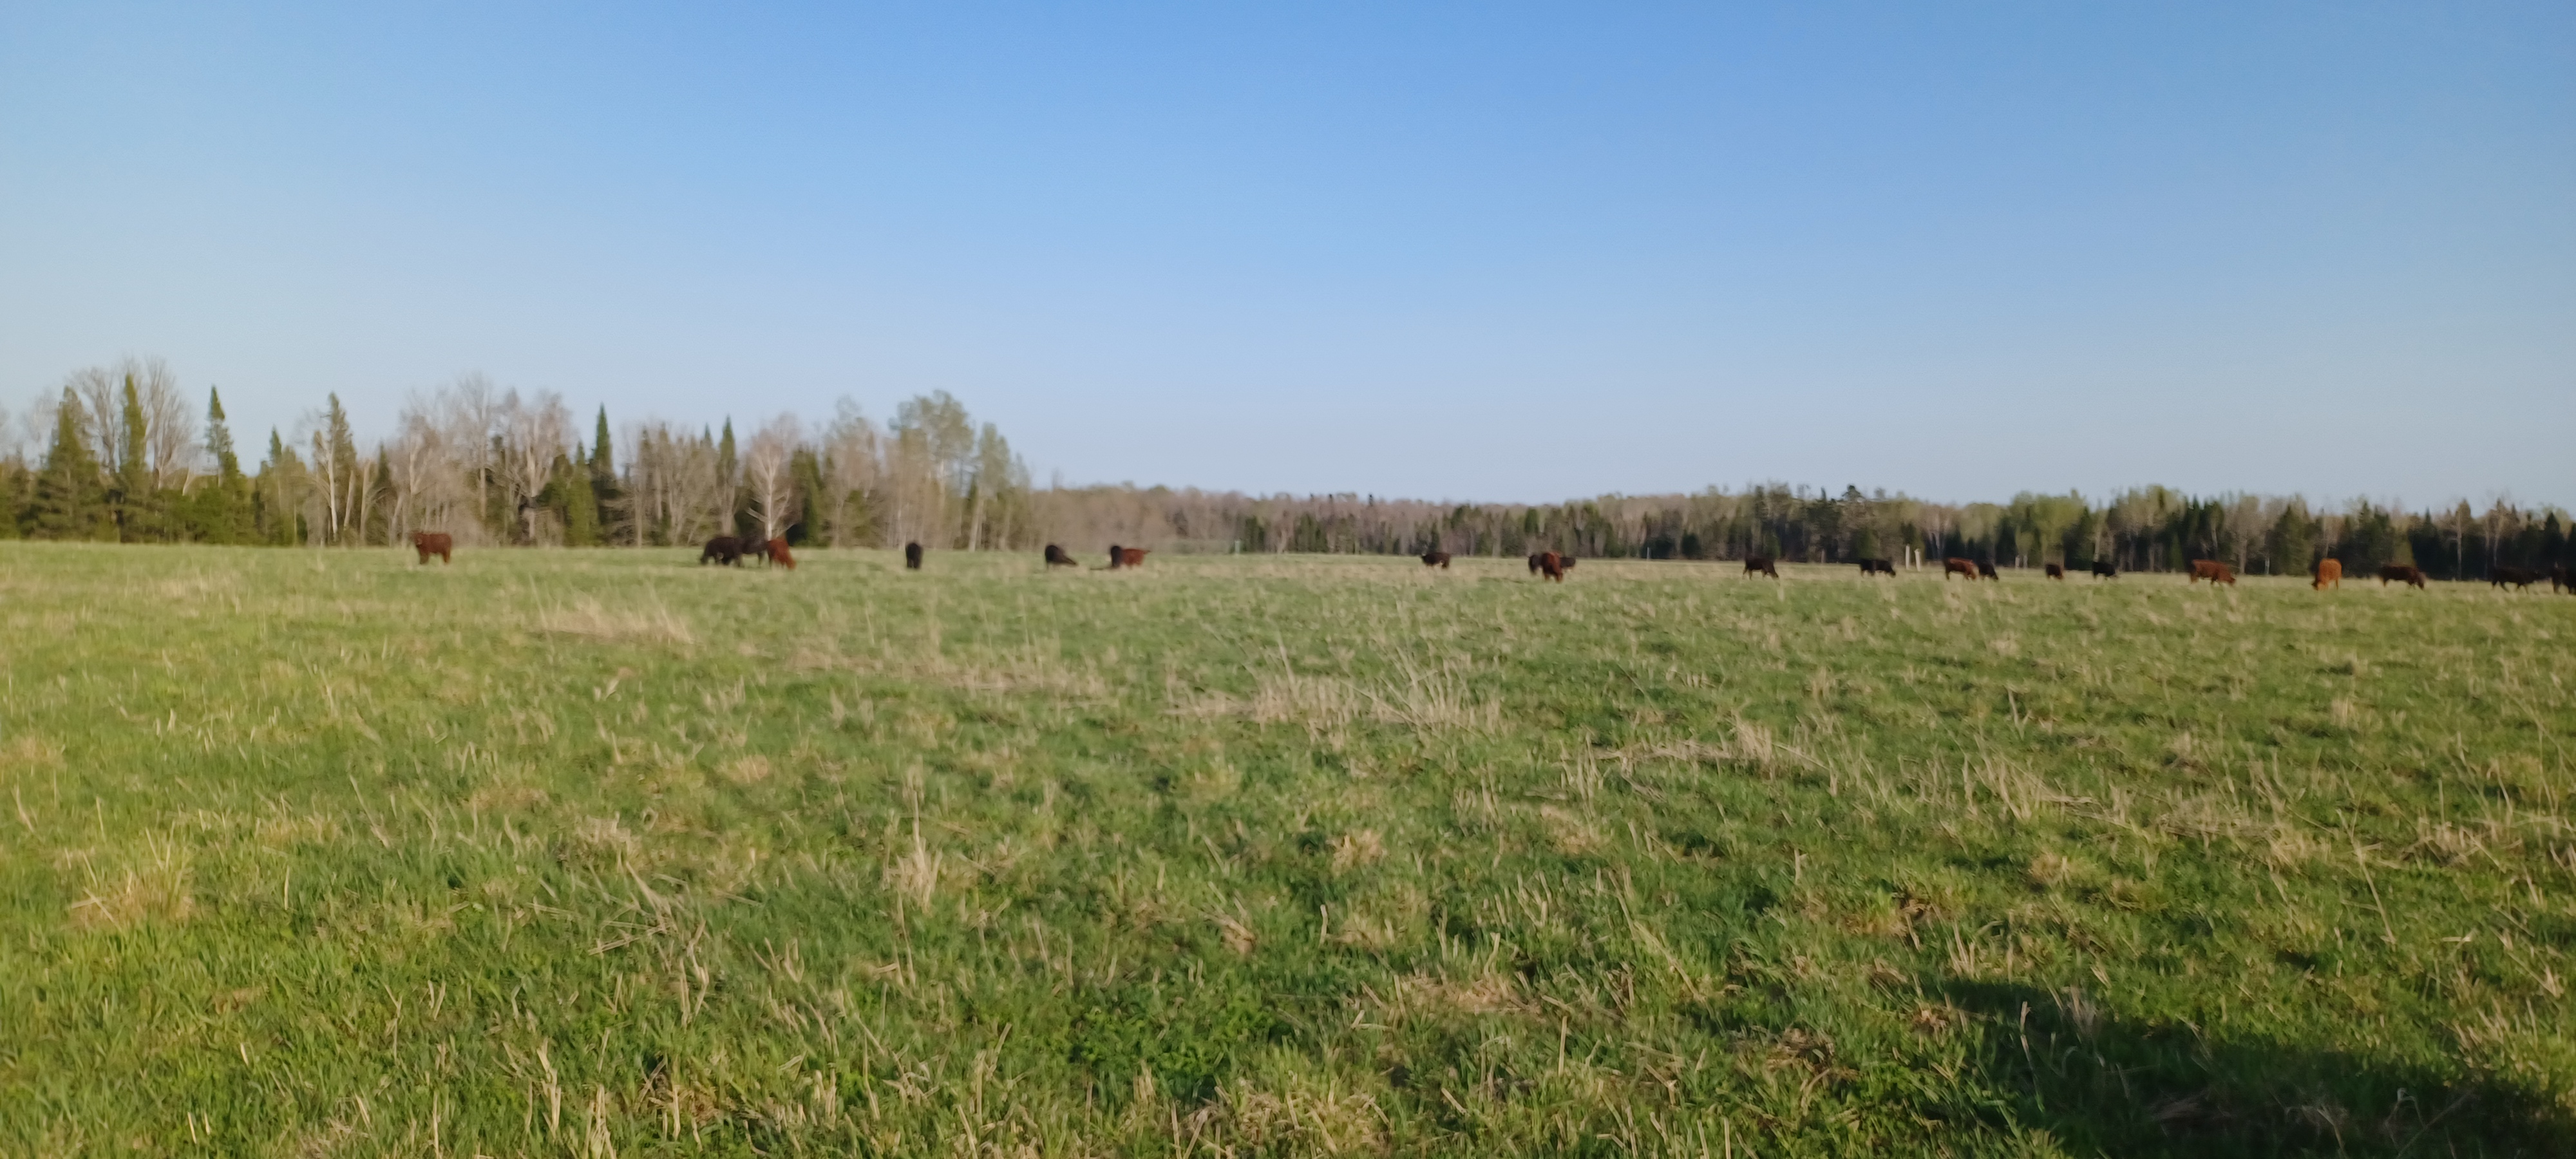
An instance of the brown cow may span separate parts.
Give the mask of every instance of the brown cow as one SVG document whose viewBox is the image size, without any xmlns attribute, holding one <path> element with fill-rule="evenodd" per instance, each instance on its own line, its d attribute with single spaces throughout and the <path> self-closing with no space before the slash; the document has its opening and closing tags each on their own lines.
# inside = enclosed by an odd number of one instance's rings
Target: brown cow
<svg viewBox="0 0 2576 1159">
<path fill-rule="evenodd" d="M 738 566 L 744 551 L 743 540 L 733 536 L 720 536 L 709 539 L 704 546 L 699 564 L 703 565 L 711 560 L 724 566 Z"/>
<path fill-rule="evenodd" d="M 788 542 L 783 538 L 771 538 L 763 546 L 769 561 L 790 570 L 795 570 L 796 563 L 790 552 Z"/>
<path fill-rule="evenodd" d="M 1776 568 L 1776 562 L 1772 557 L 1758 556 L 1749 556 L 1743 561 L 1744 575 L 1748 577 L 1758 574 L 1775 579 L 1779 578 Z"/>
<path fill-rule="evenodd" d="M 1991 561 L 1980 560 L 1976 563 L 1979 578 L 1993 580 L 2000 583 L 2000 577 Z"/>
<path fill-rule="evenodd" d="M 1427 567 L 1435 567 L 1446 570 L 1450 567 L 1451 557 L 1450 553 L 1433 549 L 1425 552 L 1420 558 L 1422 563 Z"/>
<path fill-rule="evenodd" d="M 2228 565 L 2219 561 L 2195 559 L 2191 563 L 2191 570 L 2189 582 L 2195 584 L 2205 578 L 2214 585 L 2224 583 L 2232 587 L 2237 582 Z"/>
<path fill-rule="evenodd" d="M 2063 581 L 2065 577 L 2065 570 L 2061 564 L 2050 563 L 2044 565 L 2045 578 L 2053 580 Z"/>
<path fill-rule="evenodd" d="M 1554 552 L 1542 552 L 1533 557 L 1543 578 L 1561 583 L 1564 576 L 1564 558 Z"/>
<path fill-rule="evenodd" d="M 2313 570 L 2312 588 L 2322 591 L 2330 586 L 2339 590 L 2342 571 L 2340 562 L 2330 558 L 2318 560 Z"/>
<path fill-rule="evenodd" d="M 2412 565 L 2399 565 L 2391 564 L 2380 567 L 2377 574 L 2384 587 L 2391 581 L 2402 582 L 2420 589 L 2426 587 L 2426 580 L 2420 568 Z"/>
<path fill-rule="evenodd" d="M 1149 549 L 1126 548 L 1113 544 L 1109 549 L 1110 559 L 1109 570 L 1140 567 Z"/>
<path fill-rule="evenodd" d="M 1045 545 L 1044 556 L 1045 563 L 1047 567 L 1065 566 L 1079 566 L 1077 561 L 1056 544 Z"/>
<path fill-rule="evenodd" d="M 1891 559 L 1863 559 L 1858 561 L 1861 572 L 1865 577 L 1875 574 L 1882 574 L 1893 577 L 1897 574 Z"/>
<path fill-rule="evenodd" d="M 446 533 L 414 532 L 410 540 L 419 556 L 419 565 L 425 565 L 434 554 L 445 564 L 452 563 L 452 536 Z"/>
<path fill-rule="evenodd" d="M 908 542 L 904 547 L 905 565 L 906 569 L 916 571 L 921 570 L 924 554 L 924 548 L 917 542 Z"/>
<path fill-rule="evenodd" d="M 1978 567 L 1975 561 L 1962 558 L 1952 557 L 1944 559 L 1944 576 L 1945 582 L 1951 575 L 1959 575 L 1974 581 L 1978 576 Z"/>
</svg>

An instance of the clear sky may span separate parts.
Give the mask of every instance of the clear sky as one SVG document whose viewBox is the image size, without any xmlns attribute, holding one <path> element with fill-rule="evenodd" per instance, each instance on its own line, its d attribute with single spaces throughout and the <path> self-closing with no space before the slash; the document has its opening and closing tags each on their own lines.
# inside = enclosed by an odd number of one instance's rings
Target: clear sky
<svg viewBox="0 0 2576 1159">
<path fill-rule="evenodd" d="M 246 444 L 338 392 L 364 428 L 386 433 L 405 392 L 473 370 L 622 418 L 824 417 L 845 393 L 882 420 L 904 396 L 944 388 L 1002 427 L 1043 478 L 1516 501 L 1783 482 L 1889 488 L 1950 501 L 2163 481 L 2190 491 L 2576 503 L 2576 4 L 2401 3 L 1715 5 L 1435 3 L 1087 5 L 53 4 L 0 2 L 0 401 L 16 412 L 75 368 L 131 353 L 167 357 L 192 389 L 220 384 Z"/>
</svg>

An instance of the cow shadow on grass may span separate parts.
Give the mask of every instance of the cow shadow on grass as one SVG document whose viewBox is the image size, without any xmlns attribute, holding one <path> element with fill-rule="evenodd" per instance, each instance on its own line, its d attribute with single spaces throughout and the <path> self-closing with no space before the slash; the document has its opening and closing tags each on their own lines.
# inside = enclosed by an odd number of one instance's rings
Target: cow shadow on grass
<svg viewBox="0 0 2576 1159">
<path fill-rule="evenodd" d="M 2542 1092 L 2509 1080 L 2301 1046 L 2203 1036 L 2188 1025 L 2152 1025 L 2116 1020 L 2079 994 L 2000 984 L 1954 983 L 1942 989 L 1953 1005 L 1986 1023 L 1983 1065 L 1989 1090 L 2008 1106 L 1958 1110 L 1990 1119 L 2002 1112 L 2020 1127 L 2046 1130 L 2071 1154 L 2230 1156 L 2314 1155 L 2576 1156 L 2576 1117 Z"/>
</svg>

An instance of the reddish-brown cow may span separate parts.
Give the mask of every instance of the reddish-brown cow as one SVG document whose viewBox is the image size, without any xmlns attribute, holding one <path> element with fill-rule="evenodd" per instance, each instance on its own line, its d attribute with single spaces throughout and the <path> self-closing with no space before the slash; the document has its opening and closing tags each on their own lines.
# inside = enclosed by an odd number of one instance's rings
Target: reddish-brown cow
<svg viewBox="0 0 2576 1159">
<path fill-rule="evenodd" d="M 2339 561 L 2329 558 L 2319 560 L 2313 570 L 2312 588 L 2321 591 L 2331 587 L 2339 590 L 2342 568 Z"/>
<path fill-rule="evenodd" d="M 764 545 L 768 559 L 773 563 L 789 570 L 795 570 L 796 563 L 790 552 L 788 542 L 783 538 L 771 538 Z"/>
<path fill-rule="evenodd" d="M 1109 549 L 1110 560 L 1109 570 L 1140 567 L 1149 549 L 1126 548 L 1113 544 Z"/>
<path fill-rule="evenodd" d="M 1978 565 L 1974 560 L 1952 557 L 1944 560 L 1944 574 L 1945 582 L 1951 575 L 1958 575 L 1969 579 L 1973 582 L 1978 576 Z"/>
<path fill-rule="evenodd" d="M 2192 560 L 2189 582 L 2194 584 L 2205 579 L 2214 585 L 2224 583 L 2232 587 L 2236 584 L 2236 579 L 2228 565 L 2219 560 Z"/>
<path fill-rule="evenodd" d="M 418 555 L 420 565 L 425 565 L 434 554 L 444 564 L 452 563 L 453 539 L 448 533 L 415 532 L 410 539 Z"/>
<path fill-rule="evenodd" d="M 1562 583 L 1564 576 L 1564 558 L 1554 552 L 1542 552 L 1534 557 L 1539 571 L 1545 579 Z"/>
</svg>

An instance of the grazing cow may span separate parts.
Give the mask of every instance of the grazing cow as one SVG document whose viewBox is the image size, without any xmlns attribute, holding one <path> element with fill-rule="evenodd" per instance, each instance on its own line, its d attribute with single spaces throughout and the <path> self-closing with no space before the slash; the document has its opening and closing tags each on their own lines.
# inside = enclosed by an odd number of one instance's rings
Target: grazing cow
<svg viewBox="0 0 2576 1159">
<path fill-rule="evenodd" d="M 1967 578 L 1973 582 L 1978 576 L 1978 566 L 1975 561 L 1962 558 L 1951 557 L 1944 560 L 1944 576 L 1945 582 L 1951 575 L 1958 575 Z"/>
<path fill-rule="evenodd" d="M 425 565 L 434 554 L 445 564 L 452 563 L 452 536 L 446 533 L 414 532 L 410 540 L 419 556 L 419 565 Z"/>
<path fill-rule="evenodd" d="M 1148 549 L 1127 548 L 1112 544 L 1109 549 L 1110 560 L 1109 570 L 1141 567 L 1144 557 L 1148 553 Z"/>
<path fill-rule="evenodd" d="M 1425 567 L 1435 567 L 1445 570 L 1449 568 L 1451 560 L 1450 553 L 1433 549 L 1425 552 L 1420 558 Z"/>
<path fill-rule="evenodd" d="M 1541 553 L 1533 553 L 1527 557 L 1528 571 L 1534 575 L 1541 573 Z"/>
<path fill-rule="evenodd" d="M 1758 556 L 1748 556 L 1744 561 L 1744 575 L 1748 578 L 1757 574 L 1778 580 L 1775 561 L 1772 557 Z"/>
<path fill-rule="evenodd" d="M 2045 578 L 2061 581 L 2065 578 L 2065 570 L 2061 564 L 2050 563 L 2044 565 Z"/>
<path fill-rule="evenodd" d="M 790 552 L 788 542 L 783 538 L 771 538 L 763 545 L 768 561 L 791 571 L 795 569 L 796 563 Z"/>
<path fill-rule="evenodd" d="M 743 541 L 735 536 L 718 536 L 707 541 L 703 549 L 700 561 L 701 566 L 711 560 L 721 565 L 737 566 L 745 553 Z"/>
<path fill-rule="evenodd" d="M 1570 554 L 1560 553 L 1558 558 L 1559 566 L 1562 571 L 1570 572 L 1576 565 L 1578 559 Z"/>
<path fill-rule="evenodd" d="M 1991 561 L 1979 560 L 1976 565 L 1979 578 L 1994 580 L 2000 583 L 2000 577 Z"/>
<path fill-rule="evenodd" d="M 2192 560 L 2189 583 L 2195 584 L 2205 579 L 2216 585 L 2223 582 L 2232 587 L 2237 582 L 2229 566 L 2223 562 L 2210 560 Z"/>
<path fill-rule="evenodd" d="M 2391 581 L 2401 582 L 2420 589 L 2426 587 L 2426 580 L 2420 568 L 2412 565 L 2399 565 L 2391 564 L 2380 567 L 2377 574 L 2384 587 Z"/>
<path fill-rule="evenodd" d="M 2552 569 L 2550 576 L 2553 593 L 2563 590 L 2576 594 L 2576 570 L 2566 565 L 2558 565 Z"/>
<path fill-rule="evenodd" d="M 2506 566 L 2496 566 L 2491 569 L 2490 578 L 2492 584 L 2499 589 L 2510 583 L 2518 590 L 2525 590 L 2545 577 L 2535 570 Z"/>
<path fill-rule="evenodd" d="M 2091 574 L 2098 579 L 2106 578 L 2117 579 L 2119 573 L 2116 565 L 2098 560 L 2091 565 Z"/>
<path fill-rule="evenodd" d="M 1564 559 L 1556 552 L 1542 552 L 1533 557 L 1543 578 L 1561 583 L 1564 576 Z"/>
<path fill-rule="evenodd" d="M 1065 566 L 1079 566 L 1077 562 L 1058 545 L 1047 544 L 1043 556 L 1047 567 Z"/>
<path fill-rule="evenodd" d="M 2330 586 L 2339 590 L 2342 571 L 2340 562 L 2330 558 L 2318 560 L 2313 570 L 2312 588 L 2322 591 Z"/>
<path fill-rule="evenodd" d="M 1875 574 L 1882 574 L 1893 577 L 1897 574 L 1891 559 L 1863 559 L 1858 561 L 1861 572 L 1865 577 Z"/>
<path fill-rule="evenodd" d="M 918 542 L 909 542 L 904 546 L 905 566 L 907 570 L 917 571 L 921 569 L 924 555 L 924 548 Z"/>
</svg>

